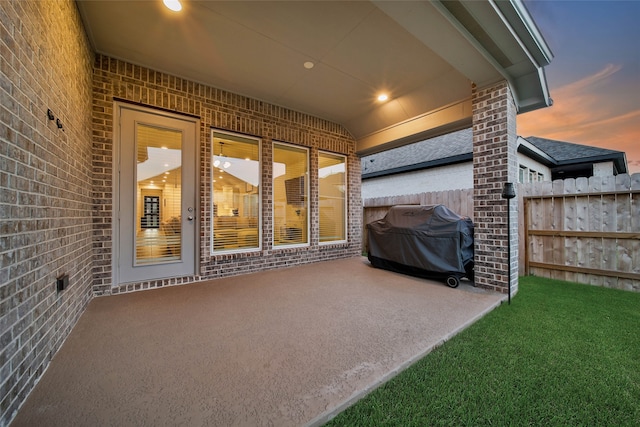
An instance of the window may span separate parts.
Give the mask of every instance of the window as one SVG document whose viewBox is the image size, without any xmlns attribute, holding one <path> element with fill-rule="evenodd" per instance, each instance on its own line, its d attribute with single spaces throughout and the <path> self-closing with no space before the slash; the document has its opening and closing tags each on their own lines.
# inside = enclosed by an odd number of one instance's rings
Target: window
<svg viewBox="0 0 640 427">
<path fill-rule="evenodd" d="M 308 149 L 281 143 L 274 143 L 273 154 L 273 197 L 274 224 L 273 234 L 275 246 L 308 244 L 308 221 L 309 203 L 308 191 L 309 184 L 308 163 Z"/>
<path fill-rule="evenodd" d="M 527 183 L 542 182 L 545 180 L 544 173 L 538 172 L 525 166 L 519 165 L 519 183 Z"/>
<path fill-rule="evenodd" d="M 253 138 L 217 131 L 212 131 L 212 155 L 211 164 L 213 224 L 212 231 L 212 252 L 216 253 L 232 251 L 246 251 L 259 249 L 261 240 L 260 235 L 260 168 L 259 140 Z"/>
<path fill-rule="evenodd" d="M 346 241 L 346 159 L 344 156 L 320 152 L 318 165 L 319 193 L 319 226 L 320 234 L 319 239 L 320 243 L 339 241 Z"/>
</svg>

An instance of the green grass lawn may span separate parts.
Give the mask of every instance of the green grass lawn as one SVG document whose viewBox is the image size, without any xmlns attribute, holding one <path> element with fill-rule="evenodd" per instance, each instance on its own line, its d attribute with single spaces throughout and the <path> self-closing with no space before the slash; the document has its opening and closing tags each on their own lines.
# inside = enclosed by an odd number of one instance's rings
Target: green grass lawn
<svg viewBox="0 0 640 427">
<path fill-rule="evenodd" d="M 640 294 L 532 277 L 520 278 L 520 290 L 509 306 L 504 304 L 336 417 L 327 425 L 336 426 L 487 426 L 526 425 L 551 426 L 640 426 Z"/>
</svg>

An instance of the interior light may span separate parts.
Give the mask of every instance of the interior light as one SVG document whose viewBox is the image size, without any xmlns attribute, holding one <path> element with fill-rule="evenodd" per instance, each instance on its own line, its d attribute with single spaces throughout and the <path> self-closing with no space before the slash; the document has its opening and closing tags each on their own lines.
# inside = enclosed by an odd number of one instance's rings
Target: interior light
<svg viewBox="0 0 640 427">
<path fill-rule="evenodd" d="M 314 63 L 310 61 L 305 61 L 307 62 L 303 62 L 305 63 L 303 64 L 306 69 L 311 69 L 313 68 L 315 64 Z"/>
<path fill-rule="evenodd" d="M 161 149 L 165 150 L 169 149 L 165 146 L 162 146 Z"/>
<path fill-rule="evenodd" d="M 380 94 L 381 95 L 378 95 L 377 99 L 379 100 L 377 101 L 383 102 L 388 100 L 388 95 L 386 94 Z"/>
<path fill-rule="evenodd" d="M 178 0 L 163 0 L 164 5 L 169 9 L 175 12 L 181 11 L 182 10 L 182 6 L 180 1 Z"/>
<path fill-rule="evenodd" d="M 218 167 L 220 165 L 220 161 L 216 159 L 213 164 L 215 166 L 213 167 Z"/>
<path fill-rule="evenodd" d="M 231 165 L 232 164 L 228 161 L 225 161 L 223 165 L 224 168 L 229 168 Z"/>
<path fill-rule="evenodd" d="M 169 164 L 165 163 L 164 166 L 165 167 L 169 167 Z"/>
</svg>

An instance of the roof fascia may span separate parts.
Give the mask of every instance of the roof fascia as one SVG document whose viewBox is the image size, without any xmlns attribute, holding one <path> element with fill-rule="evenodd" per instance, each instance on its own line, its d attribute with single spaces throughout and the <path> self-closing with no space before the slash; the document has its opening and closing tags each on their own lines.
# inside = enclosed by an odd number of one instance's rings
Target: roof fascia
<svg viewBox="0 0 640 427">
<path fill-rule="evenodd" d="M 555 164 L 559 167 L 564 166 L 569 166 L 581 164 L 589 164 L 599 163 L 607 161 L 613 161 L 619 173 L 626 173 L 627 170 L 626 165 L 626 155 L 622 152 L 621 152 L 596 156 L 578 158 L 559 161 Z"/>
<path fill-rule="evenodd" d="M 509 23 L 512 30 L 517 36 L 522 45 L 538 66 L 543 67 L 549 65 L 554 56 L 551 50 L 539 29 L 532 18 L 525 5 L 520 1 L 502 1 L 498 2 L 491 0 L 493 7 L 500 11 L 505 21 Z"/>
<path fill-rule="evenodd" d="M 526 92 L 533 89 L 537 92 L 537 96 L 528 97 L 522 96 L 526 100 L 519 105 L 519 114 L 553 105 L 553 101 L 550 96 L 544 67 L 550 64 L 553 54 L 526 7 L 520 0 L 501 1 L 489 0 L 490 3 L 501 17 L 506 26 L 510 29 L 511 33 L 531 62 L 536 69 L 531 73 L 515 79 L 515 83 L 521 92 Z"/>
<path fill-rule="evenodd" d="M 481 8 L 484 13 L 492 13 L 499 18 L 521 51 L 528 59 L 528 73 L 523 73 L 519 70 L 518 75 L 502 66 L 498 62 L 489 52 L 448 9 L 441 1 L 432 3 L 465 38 L 504 78 L 510 85 L 518 113 L 523 113 L 552 105 L 545 74 L 543 67 L 549 64 L 553 56 L 547 44 L 521 0 L 513 0 L 497 2 L 493 0 L 488 0 L 484 2 L 476 2 L 462 3 L 465 8 Z"/>
<path fill-rule="evenodd" d="M 443 5 L 442 0 L 432 2 L 432 4 L 449 22 L 464 38 L 491 66 L 497 72 L 508 82 L 510 86 L 514 87 L 515 86 L 512 78 L 490 53 L 480 43 L 460 21 L 451 13 L 447 7 Z M 476 82 L 480 87 L 488 86 L 497 82 L 498 81 Z M 518 98 L 518 93 L 512 91 L 516 105 L 519 105 Z"/>
<path fill-rule="evenodd" d="M 518 137 L 518 146 L 517 151 L 549 167 L 558 165 L 558 163 L 555 159 L 537 147 L 532 144 L 523 137 Z"/>
</svg>

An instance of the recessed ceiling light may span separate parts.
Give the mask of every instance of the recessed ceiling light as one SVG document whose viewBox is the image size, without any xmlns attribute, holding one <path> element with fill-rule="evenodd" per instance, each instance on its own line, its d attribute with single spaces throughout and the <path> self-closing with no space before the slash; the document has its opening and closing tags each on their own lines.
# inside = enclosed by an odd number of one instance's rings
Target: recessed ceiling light
<svg viewBox="0 0 640 427">
<path fill-rule="evenodd" d="M 378 101 L 382 102 L 387 101 L 389 97 L 388 96 L 387 94 L 381 94 L 377 96 Z"/>
<path fill-rule="evenodd" d="M 182 10 L 182 6 L 180 1 L 178 0 L 163 0 L 164 5 L 169 9 L 173 11 L 177 12 Z"/>
<path fill-rule="evenodd" d="M 303 64 L 306 69 L 311 69 L 313 68 L 315 64 L 314 63 L 310 61 L 307 61 Z"/>
</svg>

